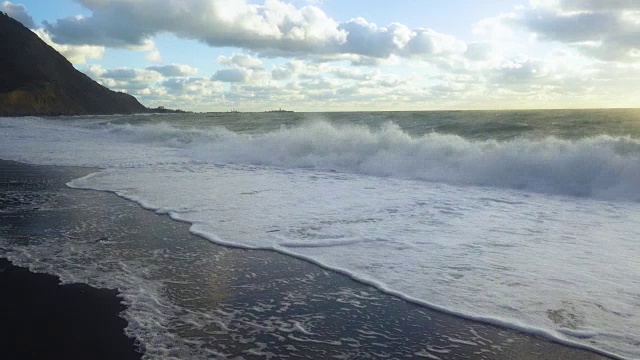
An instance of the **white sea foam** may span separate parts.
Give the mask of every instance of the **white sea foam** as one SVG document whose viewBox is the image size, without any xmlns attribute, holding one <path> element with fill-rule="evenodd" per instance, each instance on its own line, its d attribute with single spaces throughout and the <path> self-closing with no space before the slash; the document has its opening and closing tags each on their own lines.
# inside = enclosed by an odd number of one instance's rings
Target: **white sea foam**
<svg viewBox="0 0 640 360">
<path fill-rule="evenodd" d="M 640 235 L 640 141 L 627 137 L 598 136 L 576 140 L 549 138 L 502 141 L 473 141 L 456 136 L 437 134 L 410 136 L 391 123 L 377 130 L 359 126 L 338 126 L 325 122 L 313 122 L 264 134 L 231 132 L 218 127 L 187 128 L 169 124 L 118 125 L 95 119 L 89 122 L 2 119 L 0 130 L 6 134 L 0 147 L 0 157 L 34 163 L 101 166 L 107 170 L 71 182 L 69 186 L 110 191 L 192 225 L 190 231 L 218 243 L 249 248 L 271 249 L 300 257 L 341 272 L 403 298 L 459 314 L 597 348 L 632 358 L 640 358 L 638 344 L 640 271 L 633 256 Z"/>
<path fill-rule="evenodd" d="M 139 341 L 145 351 L 145 359 L 158 359 L 206 358 L 202 351 L 190 351 L 183 346 L 182 341 L 167 331 L 171 321 L 175 321 L 185 310 L 162 299 L 162 281 L 150 279 L 143 269 L 137 264 L 126 261 L 105 260 L 103 254 L 100 261 L 89 262 L 85 260 L 95 258 L 99 249 L 83 243 L 49 240 L 35 246 L 23 246 L 3 250 L 2 255 L 16 265 L 28 268 L 32 271 L 53 274 L 60 277 L 62 283 L 85 283 L 95 287 L 117 289 L 128 308 L 123 314 L 128 323 L 125 333 Z"/>
<path fill-rule="evenodd" d="M 275 166 L 287 168 L 315 168 L 379 176 L 406 178 L 455 184 L 504 187 L 551 193 L 597 197 L 602 198 L 640 199 L 636 190 L 640 184 L 640 141 L 626 137 L 599 136 L 572 141 L 553 138 L 504 141 L 471 141 L 457 136 L 432 133 L 414 138 L 390 122 L 378 130 L 352 125 L 339 126 L 317 120 L 294 128 L 287 128 L 267 134 L 236 134 L 221 128 L 203 130 L 181 129 L 165 124 L 134 128 L 129 125 L 125 132 L 135 141 L 163 143 L 182 147 L 190 160 L 212 163 L 232 163 Z M 112 131 L 121 132 L 123 128 L 117 127 Z"/>
</svg>

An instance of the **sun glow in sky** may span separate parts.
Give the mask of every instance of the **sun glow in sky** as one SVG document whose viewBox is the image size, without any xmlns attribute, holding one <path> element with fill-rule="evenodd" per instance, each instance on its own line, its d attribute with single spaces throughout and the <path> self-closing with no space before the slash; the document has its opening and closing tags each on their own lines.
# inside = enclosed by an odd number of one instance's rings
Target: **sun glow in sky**
<svg viewBox="0 0 640 360">
<path fill-rule="evenodd" d="M 460 0 L 438 1 L 410 0 L 267 0 L 263 1 L 227 0 L 17 0 L 0 2 L 0 10 L 21 21 L 70 60 L 80 70 L 107 87 L 134 95 L 147 107 L 161 106 L 197 111 L 261 111 L 280 107 L 298 111 L 477 109 L 637 107 L 640 101 L 640 0 Z"/>
</svg>

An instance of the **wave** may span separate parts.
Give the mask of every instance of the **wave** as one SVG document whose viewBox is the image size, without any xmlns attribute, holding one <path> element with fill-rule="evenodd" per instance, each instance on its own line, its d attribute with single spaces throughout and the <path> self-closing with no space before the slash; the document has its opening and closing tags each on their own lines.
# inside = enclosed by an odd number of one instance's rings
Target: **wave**
<svg viewBox="0 0 640 360">
<path fill-rule="evenodd" d="M 322 121 L 313 121 L 298 126 L 262 134 L 245 134 L 232 132 L 222 127 L 181 129 L 169 124 L 123 125 L 110 125 L 110 132 L 130 136 L 131 141 L 153 143 L 182 148 L 190 160 L 208 163 L 226 163 L 324 170 L 455 184 L 510 188 L 538 192 L 610 199 L 640 200 L 640 141 L 629 137 L 615 137 L 604 135 L 573 140 L 550 137 L 539 139 L 518 139 L 505 141 L 487 140 L 471 140 L 455 135 L 432 133 L 421 136 L 412 136 L 393 123 L 388 123 L 376 129 L 360 125 L 338 125 Z"/>
</svg>

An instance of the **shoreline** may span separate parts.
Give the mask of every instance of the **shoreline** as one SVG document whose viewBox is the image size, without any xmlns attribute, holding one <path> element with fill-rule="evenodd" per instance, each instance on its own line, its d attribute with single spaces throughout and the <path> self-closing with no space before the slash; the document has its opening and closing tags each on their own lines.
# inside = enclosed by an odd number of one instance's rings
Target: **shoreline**
<svg viewBox="0 0 640 360">
<path fill-rule="evenodd" d="M 0 287 L 3 291 L 0 301 L 0 308 L 4 309 L 0 322 L 2 331 L 0 338 L 0 357 L 10 359 L 35 359 L 52 358 L 75 359 L 140 359 L 143 355 L 143 350 L 136 340 L 125 335 L 127 322 L 121 315 L 126 309 L 119 291 L 112 289 L 100 288 L 81 283 L 62 284 L 61 278 L 52 274 L 32 271 L 25 267 L 15 265 L 5 257 L 0 256 Z M 0 195 L 10 194 L 0 198 L 1 205 L 18 205 L 19 199 L 11 195 L 12 190 L 20 184 L 24 184 L 32 190 L 37 191 L 39 179 L 48 184 L 64 177 L 80 175 L 91 172 L 91 168 L 40 167 L 38 171 L 31 165 L 0 160 L 0 166 L 7 174 L 0 177 Z M 20 209 L 16 213 L 38 211 L 37 207 Z M 2 210 L 0 220 L 6 220 L 10 214 Z M 1 221 L 0 225 L 8 226 L 10 222 Z M 5 250 L 1 245 L 0 250 Z"/>
<path fill-rule="evenodd" d="M 545 339 L 534 334 L 529 334 L 499 326 L 476 321 L 449 314 L 434 308 L 417 304 L 409 299 L 401 299 L 385 293 L 376 295 L 381 299 L 376 301 L 383 303 L 382 309 L 392 314 L 421 312 L 426 314 L 416 324 L 418 331 L 433 332 L 440 338 L 445 338 L 450 334 L 459 334 L 465 327 L 472 327 L 494 342 L 510 349 L 506 349 L 495 358 L 514 359 L 562 358 L 569 359 L 598 359 L 610 356 L 588 349 L 582 349 L 578 346 L 571 346 L 552 339 Z M 318 266 L 310 262 L 273 252 L 269 255 L 267 251 L 255 250 L 227 249 L 226 252 L 233 253 L 236 260 L 257 256 L 264 260 L 273 261 L 274 267 L 267 270 L 279 272 L 283 276 L 294 277 L 307 271 L 318 271 Z M 44 167 L 4 161 L 0 161 L 0 167 L 5 168 L 10 167 L 22 170 L 22 178 L 42 179 L 53 174 L 71 180 L 82 174 L 82 170 L 59 167 Z M 336 272 L 326 275 L 325 283 L 319 285 L 320 290 L 334 282 L 351 289 L 365 289 L 371 293 L 382 292 L 378 289 L 370 290 L 371 286 Z M 160 223 L 178 223 L 166 216 L 159 216 L 134 204 L 138 208 L 132 211 L 146 218 L 153 218 Z M 112 193 L 104 193 L 108 197 L 118 199 L 112 201 L 121 205 L 128 202 Z M 467 356 L 473 352 L 473 348 L 460 348 L 458 355 L 462 357 Z M 221 247 L 206 241 L 196 245 L 201 248 Z M 68 189 L 70 193 L 83 192 L 90 197 L 97 192 Z M 247 267 L 259 270 L 260 264 L 251 264 Z M 188 224 L 183 223 L 178 230 L 183 231 L 188 228 Z M 377 304 L 364 302 L 366 306 L 374 309 Z M 251 300 L 260 299 L 256 294 L 250 294 Z M 195 237 L 195 235 L 185 234 L 181 237 Z M 384 322 L 394 320 L 392 315 L 392 319 L 384 318 Z M 402 333 L 410 339 L 412 334 Z M 105 290 L 115 297 L 112 290 Z M 129 226 L 143 226 L 143 224 L 133 224 Z M 271 295 L 282 293 L 281 289 Z M 243 300 L 247 295 L 241 293 Z M 64 323 L 65 319 L 57 321 Z M 85 173 L 91 172 L 85 169 Z"/>
</svg>

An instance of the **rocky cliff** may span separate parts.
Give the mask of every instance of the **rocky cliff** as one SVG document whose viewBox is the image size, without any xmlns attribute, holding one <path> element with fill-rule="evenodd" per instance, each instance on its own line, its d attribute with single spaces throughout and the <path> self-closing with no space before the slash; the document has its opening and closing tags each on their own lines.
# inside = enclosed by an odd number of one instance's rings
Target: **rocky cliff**
<svg viewBox="0 0 640 360">
<path fill-rule="evenodd" d="M 149 111 L 131 95 L 112 91 L 94 81 L 84 74 L 76 70 L 67 59 L 45 43 L 34 33 L 19 22 L 0 12 L 0 116 L 15 116 L 38 115 L 44 116 L 57 115 L 110 114 L 140 113 Z"/>
</svg>

